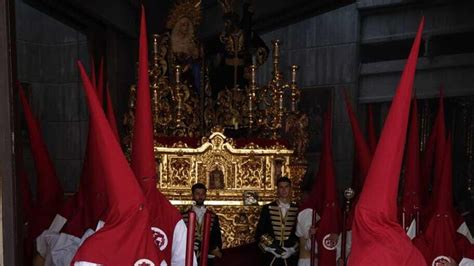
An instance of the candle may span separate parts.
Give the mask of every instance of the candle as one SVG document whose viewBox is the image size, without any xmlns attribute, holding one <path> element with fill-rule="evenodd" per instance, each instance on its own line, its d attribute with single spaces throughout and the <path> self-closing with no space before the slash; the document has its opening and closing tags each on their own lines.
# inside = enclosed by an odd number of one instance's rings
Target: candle
<svg viewBox="0 0 474 266">
<path fill-rule="evenodd" d="M 155 55 L 158 56 L 158 41 L 159 35 L 157 34 L 153 34 L 153 53 L 155 57 Z"/>
<path fill-rule="evenodd" d="M 209 241 L 210 237 L 211 212 L 206 212 L 204 216 L 203 229 L 203 233 L 201 245 L 201 249 L 200 266 L 207 266 L 208 260 Z"/>
<path fill-rule="evenodd" d="M 311 234 L 310 238 L 311 238 L 310 258 L 310 265 L 313 266 L 315 261 L 315 234 Z M 313 208 L 312 215 L 312 224 L 311 228 L 315 228 L 317 221 L 316 222 L 317 215 L 315 210 Z"/>
<path fill-rule="evenodd" d="M 193 265 L 194 251 L 194 244 L 196 220 L 196 216 L 195 212 L 191 211 L 189 213 L 188 221 L 186 249 L 185 265 L 187 266 L 191 266 Z"/>
</svg>

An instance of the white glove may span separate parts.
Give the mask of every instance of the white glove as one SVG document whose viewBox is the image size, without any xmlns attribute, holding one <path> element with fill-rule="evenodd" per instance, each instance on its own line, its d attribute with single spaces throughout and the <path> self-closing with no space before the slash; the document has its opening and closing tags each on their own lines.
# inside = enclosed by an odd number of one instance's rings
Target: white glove
<svg viewBox="0 0 474 266">
<path fill-rule="evenodd" d="M 266 246 L 263 246 L 264 251 L 267 252 L 272 253 L 276 258 L 280 258 L 282 257 L 281 255 L 276 253 L 276 249 L 275 248 L 271 248 Z"/>
<path fill-rule="evenodd" d="M 200 241 L 195 241 L 194 244 L 194 251 L 196 258 L 200 257 L 201 255 L 201 248 Z"/>
<path fill-rule="evenodd" d="M 281 258 L 286 259 L 293 255 L 296 251 L 295 248 L 291 247 L 284 247 L 282 248 L 286 251 L 282 253 Z"/>
<path fill-rule="evenodd" d="M 194 249 L 195 251 L 199 251 L 200 250 L 200 246 L 201 246 L 199 241 L 195 241 L 194 244 Z"/>
</svg>

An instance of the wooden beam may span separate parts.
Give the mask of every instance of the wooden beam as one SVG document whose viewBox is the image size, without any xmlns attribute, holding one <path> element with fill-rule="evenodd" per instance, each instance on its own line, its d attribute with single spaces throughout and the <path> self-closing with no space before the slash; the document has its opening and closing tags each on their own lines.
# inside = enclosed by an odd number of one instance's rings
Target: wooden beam
<svg viewBox="0 0 474 266">
<path fill-rule="evenodd" d="M 14 136 L 13 115 L 14 105 L 12 87 L 15 69 L 14 42 L 15 31 L 14 30 L 14 0 L 0 0 L 0 187 L 2 191 L 0 198 L 1 213 L 0 226 L 1 230 L 0 245 L 0 263 L 3 265 L 19 265 L 19 239 L 17 236 L 18 232 L 16 222 L 16 184 L 14 176 L 14 151 L 13 153 L 15 134 Z"/>
<path fill-rule="evenodd" d="M 254 24 L 253 29 L 260 33 L 270 31 L 276 28 L 300 21 L 307 18 L 353 3 L 355 0 L 297 0 L 285 1 L 263 0 L 254 1 L 255 13 L 253 20 Z M 203 12 L 203 21 L 200 30 L 201 38 L 206 39 L 215 36 L 223 29 L 223 23 L 221 19 L 222 11 L 220 4 L 215 0 L 203 0 L 202 4 Z M 234 5 L 235 11 L 240 14 L 243 0 L 237 0 Z"/>
<path fill-rule="evenodd" d="M 254 23 L 255 21 L 255 30 L 262 32 L 267 31 L 306 19 L 338 8 L 350 4 L 354 2 L 354 0 L 303 0 L 279 1 L 263 0 L 265 1 L 255 1 L 255 8 L 258 12 L 255 16 Z"/>
<path fill-rule="evenodd" d="M 110 26 L 123 34 L 131 38 L 138 38 L 138 29 L 139 15 L 138 8 L 127 1 L 107 0 L 96 1 L 94 0 L 24 0 L 24 2 L 60 20 L 64 23 L 79 30 L 86 28 L 105 26 Z"/>
</svg>

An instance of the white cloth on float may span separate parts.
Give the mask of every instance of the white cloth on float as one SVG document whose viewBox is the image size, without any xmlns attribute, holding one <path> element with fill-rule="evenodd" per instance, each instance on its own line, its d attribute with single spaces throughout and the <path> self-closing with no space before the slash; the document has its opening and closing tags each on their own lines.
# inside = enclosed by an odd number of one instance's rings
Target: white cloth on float
<svg viewBox="0 0 474 266">
<path fill-rule="evenodd" d="M 50 255 L 51 245 L 55 243 L 60 231 L 64 225 L 68 220 L 62 216 L 57 214 L 50 225 L 50 227 L 42 232 L 36 239 L 36 247 L 37 251 L 46 261 L 50 260 L 49 255 Z"/>
<path fill-rule="evenodd" d="M 457 232 L 459 233 L 467 238 L 471 244 L 474 244 L 474 239 L 466 223 L 464 222 L 458 227 Z M 416 236 L 416 234 L 417 224 L 415 219 L 413 219 L 410 225 L 408 231 L 407 229 L 407 234 L 410 239 L 414 239 Z"/>
<path fill-rule="evenodd" d="M 86 231 L 81 238 L 59 232 L 67 221 L 65 218 L 58 214 L 57 214 L 50 227 L 46 230 L 36 239 L 38 252 L 45 260 L 45 266 L 51 266 L 70 265 L 71 262 L 77 250 L 83 242 L 95 232 L 94 230 L 90 229 L 86 230 Z M 96 231 L 103 226 L 103 221 L 99 221 Z"/>
<path fill-rule="evenodd" d="M 406 233 L 408 237 L 412 240 L 416 237 L 417 226 L 416 221 L 417 220 L 413 219 Z"/>
<path fill-rule="evenodd" d="M 472 259 L 467 258 L 463 258 L 459 264 L 458 266 L 474 266 L 474 260 Z"/>
<path fill-rule="evenodd" d="M 469 240 L 471 244 L 474 244 L 474 239 L 466 223 L 467 222 L 464 222 L 458 227 L 457 232 L 463 235 Z"/>
</svg>

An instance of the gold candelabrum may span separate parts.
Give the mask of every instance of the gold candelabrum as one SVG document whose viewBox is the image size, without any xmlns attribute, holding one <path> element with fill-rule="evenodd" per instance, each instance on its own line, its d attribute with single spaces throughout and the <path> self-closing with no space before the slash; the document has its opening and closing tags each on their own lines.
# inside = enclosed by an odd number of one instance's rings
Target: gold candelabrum
<svg viewBox="0 0 474 266">
<path fill-rule="evenodd" d="M 171 48 L 169 35 L 163 35 L 153 34 L 152 45 L 152 61 L 149 67 L 150 87 L 154 129 L 154 136 L 173 136 L 200 137 L 208 130 L 202 129 L 204 124 L 206 128 L 217 126 L 238 130 L 242 129 L 249 133 L 241 136 L 278 139 L 282 138 L 287 139 L 295 151 L 296 156 L 302 158 L 308 144 L 307 124 L 308 120 L 306 114 L 298 111 L 298 104 L 300 97 L 300 90 L 296 82 L 298 68 L 295 64 L 290 67 L 290 82 L 285 81 L 280 67 L 281 49 L 280 40 L 273 41 L 272 63 L 273 67 L 271 80 L 265 85 L 258 86 L 256 75 L 257 65 L 250 65 L 250 79 L 247 88 L 236 88 L 223 90 L 215 100 L 206 94 L 200 95 L 193 89 L 189 79 L 189 66 L 182 65 L 170 59 Z M 136 95 L 136 88 L 133 84 L 130 89 L 129 109 L 124 122 L 130 132 L 124 141 L 128 148 L 134 122 L 134 115 Z M 208 89 L 207 85 L 202 87 Z"/>
<path fill-rule="evenodd" d="M 266 86 L 258 86 L 256 80 L 256 66 L 251 64 L 250 71 L 251 77 L 248 89 L 248 123 L 251 131 L 258 132 L 265 137 L 270 137 L 274 139 L 281 137 L 284 132 L 292 125 L 287 124 L 299 119 L 287 119 L 291 116 L 300 115 L 298 108 L 298 104 L 300 96 L 300 90 L 296 83 L 298 66 L 293 64 L 290 68 L 291 74 L 291 82 L 286 82 L 280 69 L 281 43 L 279 40 L 272 41 L 273 46 L 272 61 L 273 66 L 272 77 Z M 285 98 L 290 99 L 286 101 Z"/>
<path fill-rule="evenodd" d="M 292 79 L 290 83 L 286 83 L 280 70 L 280 47 L 281 45 L 279 40 L 272 41 L 273 47 L 272 59 L 273 65 L 272 78 L 266 86 L 259 88 L 256 81 L 256 65 L 251 65 L 251 79 L 248 91 L 249 105 L 249 129 L 259 128 L 266 135 L 276 138 L 281 137 L 281 131 L 284 121 L 286 115 L 290 112 L 296 112 L 300 93 L 296 83 L 296 79 L 297 65 L 291 66 L 291 75 Z M 289 112 L 285 110 L 284 99 L 285 91 L 290 89 L 291 95 Z"/>
<path fill-rule="evenodd" d="M 207 96 L 202 94 L 200 98 L 191 87 L 184 63 L 179 64 L 169 59 L 170 49 L 168 35 L 153 35 L 152 60 L 149 67 L 150 91 L 155 141 L 154 148 L 159 176 L 158 185 L 161 192 L 174 204 L 183 209 L 192 205 L 190 187 L 197 182 L 202 182 L 209 188 L 207 204 L 219 215 L 223 232 L 224 247 L 233 247 L 253 242 L 261 205 L 270 202 L 274 197 L 277 177 L 284 175 L 288 176 L 294 185 L 293 196 L 295 200 L 299 198 L 299 185 L 306 173 L 307 165 L 305 161 L 299 160 L 303 145 L 308 138 L 301 135 L 307 132 L 303 114 L 297 111 L 299 92 L 296 82 L 297 66 L 292 66 L 291 82 L 285 82 L 279 69 L 279 42 L 274 42 L 274 76 L 267 86 L 258 87 L 256 80 L 256 65 L 251 66 L 251 81 L 247 88 L 235 88 L 224 91 L 221 97 L 211 104 L 209 109 L 201 107 L 199 100 Z M 255 141 L 237 145 L 238 141 L 224 135 L 224 125 L 219 126 L 220 121 L 228 122 L 235 117 L 236 129 L 242 129 L 248 124 L 254 133 Z M 128 133 L 124 139 L 124 144 L 127 149 L 126 154 L 130 154 L 136 104 L 136 85 L 131 85 L 130 90 L 129 108 L 123 120 L 128 129 Z M 199 126 L 206 116 L 201 114 L 208 114 L 216 122 L 208 123 L 215 126 L 210 135 L 199 135 Z M 284 128 L 293 134 L 284 141 L 292 145 L 286 145 L 279 140 L 261 142 L 258 137 L 278 137 Z M 230 116 L 222 116 L 222 120 L 216 119 L 218 112 L 217 107 L 221 107 L 222 113 Z M 289 105 L 284 101 L 288 95 L 291 101 Z M 195 143 L 186 141 L 202 137 Z M 172 138 L 177 136 L 184 136 L 189 138 Z M 257 132 L 268 132 L 266 136 Z"/>
<path fill-rule="evenodd" d="M 181 71 L 181 66 L 176 64 L 175 69 L 175 84 L 172 91 L 173 93 L 173 100 L 176 104 L 176 115 L 175 119 L 176 127 L 178 130 L 182 130 L 184 128 L 184 124 L 182 119 L 183 99 L 184 93 L 183 91 L 184 89 L 180 79 Z"/>
<path fill-rule="evenodd" d="M 199 99 L 191 89 L 187 81 L 183 81 L 182 73 L 184 68 L 178 64 L 173 66 L 166 60 L 169 53 L 169 39 L 167 35 L 161 36 L 155 33 L 153 36 L 152 61 L 149 67 L 150 89 L 152 109 L 154 134 L 156 136 L 186 136 L 193 137 L 199 132 L 200 120 L 201 122 Z M 129 147 L 134 122 L 134 118 L 136 95 L 136 86 L 132 85 L 130 89 L 129 109 L 124 119 L 124 124 L 128 127 L 129 133 L 124 140 L 126 146 Z"/>
<path fill-rule="evenodd" d="M 266 86 L 258 87 L 256 80 L 256 70 L 263 61 L 250 67 L 251 81 L 246 87 L 220 88 L 212 88 L 206 63 L 204 55 L 195 56 L 180 52 L 173 52 L 172 30 L 183 12 L 197 30 L 200 11 L 193 0 L 179 1 L 167 23 L 169 31 L 159 35 L 153 35 L 149 69 L 151 106 L 153 114 L 154 149 L 158 176 L 157 187 L 173 204 L 183 210 L 187 209 L 192 203 L 191 186 L 197 182 L 205 183 L 209 190 L 206 204 L 219 215 L 222 227 L 224 248 L 237 246 L 254 242 L 254 237 L 261 206 L 274 199 L 277 178 L 284 175 L 289 177 L 294 185 L 293 196 L 295 200 L 300 197 L 299 188 L 307 169 L 306 162 L 298 159 L 308 139 L 305 116 L 297 111 L 297 105 L 300 93 L 296 83 L 297 66 L 291 66 L 291 82 L 285 82 L 279 68 L 280 60 L 280 41 L 273 42 L 273 78 Z M 126 148 L 126 154 L 130 155 L 135 117 L 137 87 L 133 84 L 130 88 L 129 108 L 123 120 L 128 132 L 123 141 Z M 199 64 L 201 68 L 199 78 L 191 71 L 194 64 Z M 262 141 L 259 137 L 282 137 L 287 140 Z M 250 128 L 250 140 L 241 142 L 242 138 L 246 137 L 246 128 Z M 281 131 L 291 132 L 290 136 L 283 136 Z M 197 42 L 192 47 L 201 49 Z M 249 73 L 245 64 L 243 73 Z M 266 61 L 266 49 L 263 49 L 264 57 Z M 229 137 L 223 134 L 229 129 Z M 241 46 L 235 46 L 233 50 L 238 50 Z M 196 84 L 201 84 L 200 88 L 195 88 Z M 241 76 L 247 81 L 247 75 Z M 234 67 L 234 78 L 237 73 Z M 230 136 L 235 135 L 235 141 Z M 240 59 L 236 58 L 240 66 Z"/>
</svg>

